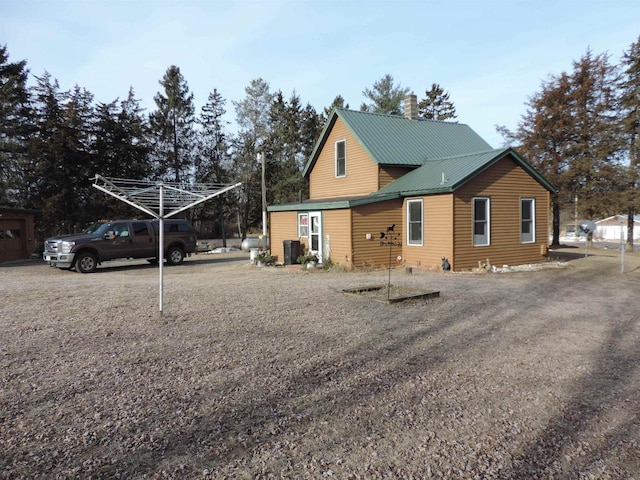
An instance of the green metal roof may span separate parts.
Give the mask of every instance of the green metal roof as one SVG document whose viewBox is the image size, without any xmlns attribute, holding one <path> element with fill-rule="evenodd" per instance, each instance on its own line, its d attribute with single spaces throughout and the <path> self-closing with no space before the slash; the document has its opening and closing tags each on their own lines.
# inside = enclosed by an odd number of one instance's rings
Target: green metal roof
<svg viewBox="0 0 640 480">
<path fill-rule="evenodd" d="M 490 145 L 486 142 L 467 125 L 449 122 L 426 120 L 411 120 L 403 116 L 369 113 L 336 108 L 332 112 L 303 172 L 305 176 L 309 173 L 325 143 L 328 133 L 338 118 L 340 118 L 376 164 L 383 165 L 412 166 L 420 166 L 427 160 L 479 152 L 491 149 Z"/>
<path fill-rule="evenodd" d="M 308 200 L 300 202 L 268 206 L 267 209 L 269 212 L 280 211 L 301 211 L 322 210 L 341 209 L 350 208 L 362 205 L 395 199 L 401 197 L 399 193 L 379 194 L 376 191 L 376 194 L 358 197 L 336 198 L 320 199 Z"/>
<path fill-rule="evenodd" d="M 508 155 L 544 187 L 557 194 L 556 188 L 511 148 L 494 149 L 469 127 L 463 124 L 425 120 L 411 120 L 402 116 L 368 113 L 334 108 L 303 172 L 307 176 L 326 142 L 329 133 L 336 121 L 340 118 L 376 164 L 412 167 L 416 168 L 377 191 L 361 197 L 310 200 L 300 203 L 271 206 L 268 211 L 280 211 L 345 208 L 407 196 L 452 192 L 477 175 Z"/>
<path fill-rule="evenodd" d="M 463 155 L 430 160 L 425 161 L 422 166 L 406 174 L 382 188 L 376 193 L 381 195 L 398 194 L 402 196 L 440 193 L 453 191 L 506 156 L 510 154 L 514 161 L 522 167 L 547 189 L 553 192 L 558 190 L 511 148 L 503 148 Z"/>
<path fill-rule="evenodd" d="M 395 180 L 378 191 L 365 196 L 327 199 L 315 199 L 302 202 L 272 206 L 268 207 L 268 211 L 296 211 L 323 210 L 347 208 L 404 197 L 418 195 L 424 195 L 453 192 L 470 180 L 508 155 L 543 186 L 553 193 L 557 193 L 557 189 L 526 161 L 511 148 L 502 148 L 456 156 L 426 160 L 423 165 Z"/>
</svg>

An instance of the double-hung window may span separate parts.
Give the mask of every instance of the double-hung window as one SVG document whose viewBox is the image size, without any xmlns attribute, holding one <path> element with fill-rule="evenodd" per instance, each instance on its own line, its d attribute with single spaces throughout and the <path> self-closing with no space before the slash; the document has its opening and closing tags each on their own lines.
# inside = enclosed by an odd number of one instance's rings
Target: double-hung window
<svg viewBox="0 0 640 480">
<path fill-rule="evenodd" d="M 521 208 L 521 243 L 535 243 L 535 199 L 529 198 L 522 198 L 520 202 Z"/>
<path fill-rule="evenodd" d="M 407 245 L 422 246 L 423 244 L 423 199 L 407 200 Z"/>
<path fill-rule="evenodd" d="M 346 140 L 340 140 L 335 143 L 335 177 L 346 177 Z"/>
<path fill-rule="evenodd" d="M 298 237 L 307 237 L 309 236 L 308 227 L 308 214 L 306 213 L 299 213 L 298 216 Z"/>
<path fill-rule="evenodd" d="M 486 246 L 490 245 L 490 199 L 485 197 L 473 198 L 473 246 Z"/>
</svg>

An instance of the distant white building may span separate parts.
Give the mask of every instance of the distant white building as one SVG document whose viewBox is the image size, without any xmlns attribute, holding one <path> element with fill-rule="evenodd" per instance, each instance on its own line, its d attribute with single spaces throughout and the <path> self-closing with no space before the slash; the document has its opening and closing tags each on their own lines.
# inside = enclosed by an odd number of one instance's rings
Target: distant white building
<svg viewBox="0 0 640 480">
<path fill-rule="evenodd" d="M 622 233 L 622 238 L 625 242 L 627 239 L 627 215 L 616 215 L 595 222 L 597 227 L 595 235 L 595 238 L 599 240 L 612 241 L 620 241 Z M 640 215 L 634 215 L 634 231 L 633 235 L 634 241 L 640 240 Z"/>
</svg>

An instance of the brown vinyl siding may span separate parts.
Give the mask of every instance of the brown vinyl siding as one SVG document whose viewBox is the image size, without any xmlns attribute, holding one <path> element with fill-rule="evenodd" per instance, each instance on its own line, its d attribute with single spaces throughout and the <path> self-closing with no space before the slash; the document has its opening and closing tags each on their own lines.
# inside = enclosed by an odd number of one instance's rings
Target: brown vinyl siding
<svg viewBox="0 0 640 480">
<path fill-rule="evenodd" d="M 353 240 L 353 266 L 357 268 L 372 266 L 389 266 L 389 247 L 380 246 L 380 233 L 386 231 L 387 227 L 394 225 L 394 232 L 398 234 L 398 242 L 403 238 L 402 200 L 397 199 L 384 202 L 364 205 L 353 208 L 352 218 Z M 397 256 L 402 255 L 402 247 L 392 247 L 391 252 L 392 262 L 397 265 Z M 366 238 L 367 233 L 371 235 L 371 240 Z"/>
<path fill-rule="evenodd" d="M 422 197 L 409 197 L 405 199 L 403 206 L 403 226 L 406 232 L 407 200 L 423 199 L 423 246 L 408 245 L 406 235 L 402 236 L 405 265 L 434 269 L 441 269 L 441 257 L 445 256 L 453 266 L 453 194 L 442 194 Z"/>
<path fill-rule="evenodd" d="M 279 212 L 270 212 L 270 248 L 271 254 L 277 256 L 279 262 L 284 262 L 284 249 L 283 242 L 286 240 L 297 240 L 301 241 L 301 253 L 305 251 L 308 244 L 308 238 L 299 238 L 297 229 L 298 215 L 298 211 L 283 211 Z"/>
<path fill-rule="evenodd" d="M 403 167 L 379 166 L 379 180 L 378 190 L 384 187 L 393 181 L 401 177 L 410 171 L 411 169 Z"/>
<path fill-rule="evenodd" d="M 323 246 L 327 246 L 327 235 L 328 237 L 328 243 L 330 247 L 329 257 L 331 261 L 337 264 L 341 264 L 348 268 L 351 267 L 352 250 L 351 231 L 351 212 L 347 209 L 340 209 L 336 210 L 326 210 L 322 212 L 323 242 Z M 323 256 L 327 257 L 327 252 L 325 251 Z"/>
<path fill-rule="evenodd" d="M 351 216 L 348 208 L 338 210 L 327 210 L 322 212 L 322 234 L 323 250 L 327 244 L 327 235 L 330 248 L 330 257 L 332 261 L 349 267 L 352 256 L 351 233 L 350 220 Z M 284 248 L 283 241 L 288 240 L 299 240 L 301 244 L 301 254 L 306 252 L 309 244 L 308 237 L 298 237 L 297 223 L 298 219 L 298 213 L 310 213 L 305 211 L 282 211 L 278 212 L 270 212 L 271 244 L 271 253 L 278 256 L 278 262 L 284 262 Z M 326 250 L 322 254 L 327 255 Z"/>
<path fill-rule="evenodd" d="M 544 260 L 542 253 L 548 242 L 549 200 L 549 192 L 509 157 L 506 157 L 455 191 L 454 214 L 455 238 L 454 242 L 455 256 L 452 266 L 455 270 L 464 270 L 477 267 L 479 262 L 485 263 L 488 258 L 493 266 L 514 265 L 540 262 Z M 472 235 L 472 200 L 476 197 L 486 197 L 490 199 L 490 245 L 474 247 Z M 535 198 L 536 217 L 535 230 L 535 243 L 521 244 L 520 233 L 520 198 Z"/>
<path fill-rule="evenodd" d="M 378 167 L 370 158 L 364 149 L 351 133 L 342 120 L 338 119 L 333 127 L 321 152 L 309 176 L 310 182 L 310 199 L 366 195 L 378 190 Z M 335 142 L 341 140 L 346 140 L 346 176 L 335 178 Z"/>
</svg>

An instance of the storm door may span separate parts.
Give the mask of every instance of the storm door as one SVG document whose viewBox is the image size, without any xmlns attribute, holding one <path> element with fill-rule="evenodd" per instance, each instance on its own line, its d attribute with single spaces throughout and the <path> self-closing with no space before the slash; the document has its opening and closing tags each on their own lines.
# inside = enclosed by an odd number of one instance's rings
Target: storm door
<svg viewBox="0 0 640 480">
<path fill-rule="evenodd" d="M 322 254 L 322 219 L 321 212 L 310 212 L 309 215 L 310 230 L 309 231 L 309 248 L 312 253 L 316 254 L 321 262 L 323 257 Z"/>
</svg>

